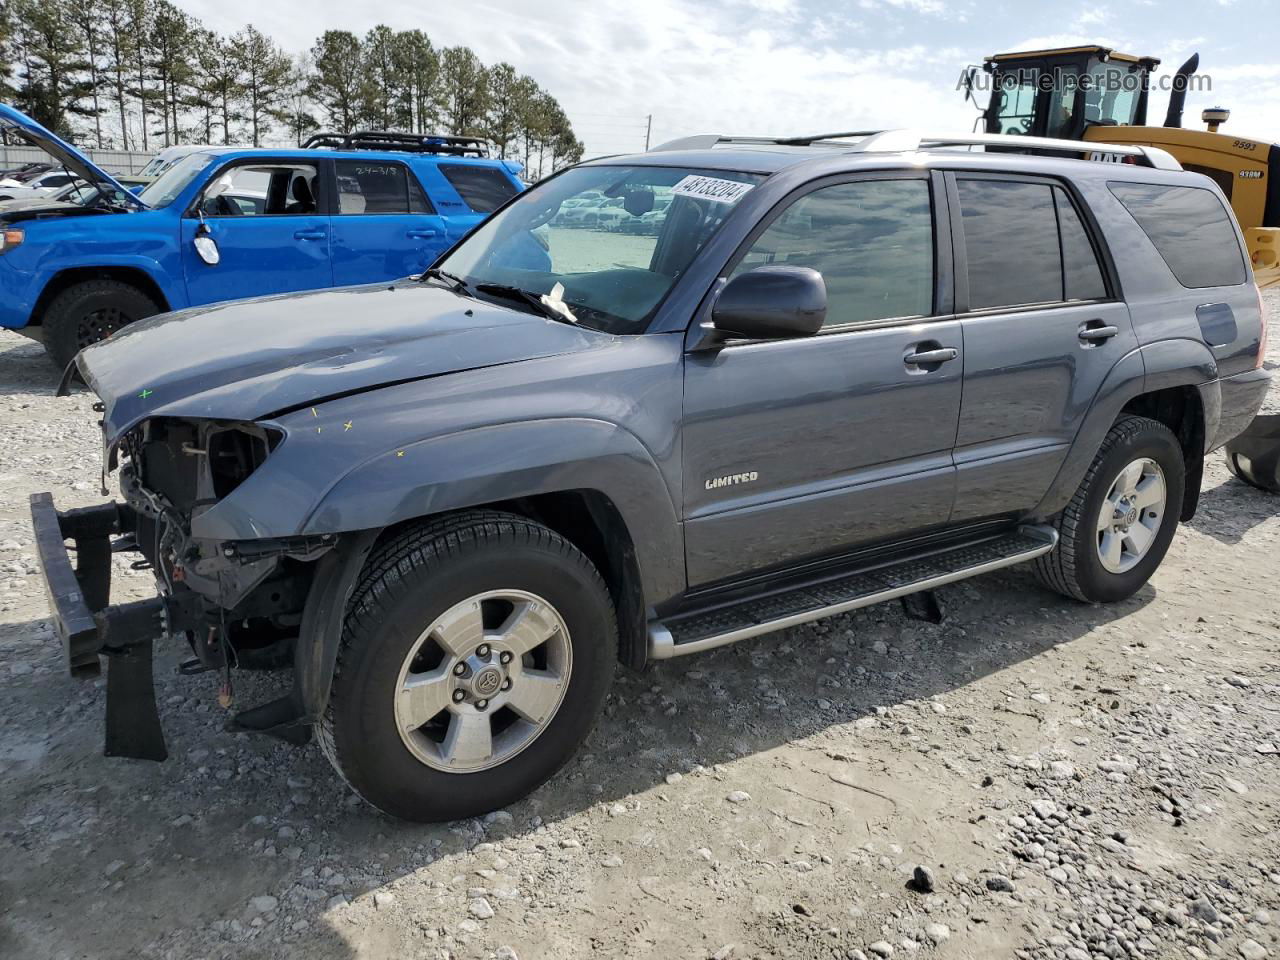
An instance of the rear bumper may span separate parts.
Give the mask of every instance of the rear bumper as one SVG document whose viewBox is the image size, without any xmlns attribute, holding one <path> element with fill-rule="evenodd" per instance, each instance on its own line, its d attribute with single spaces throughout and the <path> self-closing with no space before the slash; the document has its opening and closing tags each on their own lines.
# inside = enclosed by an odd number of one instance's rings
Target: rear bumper
<svg viewBox="0 0 1280 960">
<path fill-rule="evenodd" d="M 1261 368 L 1219 380 L 1221 403 L 1218 427 L 1208 446 L 1208 450 L 1217 449 L 1246 430 L 1260 409 L 1271 387 L 1271 373 Z"/>
</svg>

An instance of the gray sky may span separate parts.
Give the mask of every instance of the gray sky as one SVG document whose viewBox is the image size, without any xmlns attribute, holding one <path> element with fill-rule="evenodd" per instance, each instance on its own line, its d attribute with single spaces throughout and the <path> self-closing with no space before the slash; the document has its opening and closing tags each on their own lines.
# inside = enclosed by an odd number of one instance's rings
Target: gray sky
<svg viewBox="0 0 1280 960">
<path fill-rule="evenodd" d="M 967 0 L 600 0 L 478 0 L 430 4 L 393 0 L 362 6 L 346 0 L 220 0 L 216 5 L 179 0 L 180 4 L 215 30 L 232 33 L 249 21 L 295 53 L 308 48 L 324 29 L 346 29 L 361 34 L 379 21 L 397 29 L 422 28 L 438 46 L 469 44 L 487 64 L 505 60 L 534 77 L 560 100 L 591 155 L 643 149 L 645 116 L 653 114 L 653 142 L 693 133 L 780 134 L 903 126 L 967 132 L 975 115 L 954 87 L 962 66 L 999 51 L 1100 42 L 1131 53 L 1161 57 L 1163 71 L 1173 71 L 1193 50 L 1201 53 L 1201 71 L 1213 77 L 1212 93 L 1191 93 L 1184 123 L 1197 126 L 1201 108 L 1220 103 L 1233 109 L 1227 132 L 1280 141 L 1280 59 L 1275 54 L 1273 28 L 1239 31 L 1240 13 L 1261 9 L 1242 0 L 1212 2 L 1129 0 L 1083 11 L 1043 1 L 971 3 Z M 1151 120 L 1162 120 L 1166 94 L 1153 92 Z"/>
</svg>

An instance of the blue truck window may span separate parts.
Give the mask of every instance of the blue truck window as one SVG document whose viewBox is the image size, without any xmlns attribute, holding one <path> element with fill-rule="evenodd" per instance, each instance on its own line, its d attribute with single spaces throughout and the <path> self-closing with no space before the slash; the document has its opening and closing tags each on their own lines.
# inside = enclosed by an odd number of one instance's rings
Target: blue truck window
<svg viewBox="0 0 1280 960">
<path fill-rule="evenodd" d="M 427 213 L 431 211 L 419 185 L 402 164 L 376 161 L 341 160 L 336 163 L 339 214 L 390 214 Z"/>
<path fill-rule="evenodd" d="M 478 213 L 488 213 L 495 210 L 517 193 L 517 186 L 501 171 L 493 167 L 457 164 L 440 164 L 439 169 L 471 209 Z"/>
</svg>

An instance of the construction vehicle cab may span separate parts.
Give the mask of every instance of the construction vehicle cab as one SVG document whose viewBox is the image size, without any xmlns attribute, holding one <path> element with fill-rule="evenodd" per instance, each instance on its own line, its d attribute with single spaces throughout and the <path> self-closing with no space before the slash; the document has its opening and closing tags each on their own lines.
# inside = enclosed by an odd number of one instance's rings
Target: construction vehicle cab
<svg viewBox="0 0 1280 960">
<path fill-rule="evenodd" d="M 1161 62 L 1155 58 L 1131 56 L 1099 45 L 999 54 L 986 58 L 982 68 L 992 76 L 992 95 L 984 117 L 986 133 L 1083 140 L 1089 127 L 1146 124 L 1150 72 Z"/>
<path fill-rule="evenodd" d="M 1160 60 L 1093 45 L 990 55 L 981 68 L 991 76 L 991 94 L 979 120 L 987 133 L 1159 147 L 1176 157 L 1183 168 L 1214 179 L 1230 203 L 1246 240 L 1257 284 L 1263 287 L 1280 282 L 1280 144 L 1218 132 L 1230 112 L 1218 106 L 1204 111 L 1201 117 L 1209 129 L 1187 129 L 1182 126 L 1184 100 L 1200 62 L 1195 54 L 1176 71 L 1162 127 L 1148 124 L 1150 80 Z M 1122 158 L 1110 153 L 1089 151 L 1088 159 L 1115 161 Z M 977 67 L 966 72 L 968 95 L 972 94 Z"/>
</svg>

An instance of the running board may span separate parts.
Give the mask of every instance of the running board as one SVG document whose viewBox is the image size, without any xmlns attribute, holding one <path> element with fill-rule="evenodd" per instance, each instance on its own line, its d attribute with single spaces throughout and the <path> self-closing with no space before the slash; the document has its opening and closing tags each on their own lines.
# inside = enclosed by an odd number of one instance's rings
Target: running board
<svg viewBox="0 0 1280 960">
<path fill-rule="evenodd" d="M 737 641 L 887 601 L 1034 559 L 1052 550 L 1058 542 L 1057 531 L 1047 526 L 1024 526 L 1006 534 L 864 569 L 853 573 L 760 596 L 736 604 L 679 615 L 664 621 L 651 621 L 648 628 L 648 657 L 657 660 L 697 653 Z"/>
</svg>

